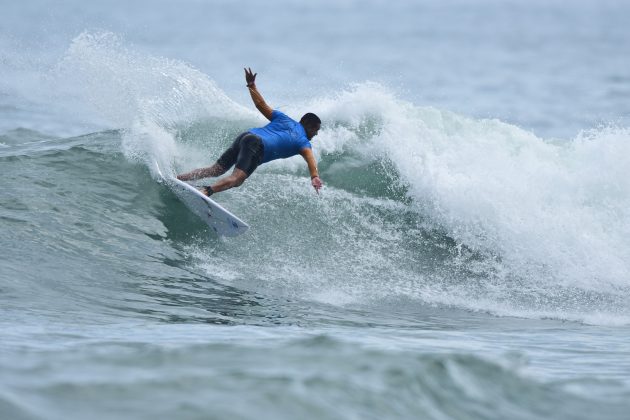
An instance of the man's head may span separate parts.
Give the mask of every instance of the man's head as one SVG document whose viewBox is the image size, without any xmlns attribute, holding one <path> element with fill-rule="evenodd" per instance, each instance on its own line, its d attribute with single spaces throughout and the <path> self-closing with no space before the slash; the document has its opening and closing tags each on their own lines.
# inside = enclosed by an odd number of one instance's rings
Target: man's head
<svg viewBox="0 0 630 420">
<path fill-rule="evenodd" d="M 307 138 L 310 140 L 317 134 L 321 126 L 321 121 L 319 117 L 313 113 L 307 113 L 301 118 L 300 123 L 304 127 L 306 134 Z"/>
</svg>

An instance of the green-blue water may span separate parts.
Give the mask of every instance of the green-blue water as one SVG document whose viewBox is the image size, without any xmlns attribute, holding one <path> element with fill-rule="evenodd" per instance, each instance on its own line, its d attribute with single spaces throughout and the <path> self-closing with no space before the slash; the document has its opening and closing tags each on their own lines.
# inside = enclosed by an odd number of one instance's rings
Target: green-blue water
<svg viewBox="0 0 630 420">
<path fill-rule="evenodd" d="M 229 418 L 400 419 L 625 419 L 630 408 L 630 298 L 630 213 L 628 105 L 625 49 L 630 43 L 623 19 L 630 11 L 623 3 L 581 1 L 566 9 L 558 2 L 481 2 L 476 8 L 459 1 L 418 3 L 369 1 L 300 6 L 278 1 L 269 11 L 252 4 L 184 2 L 176 11 L 170 3 L 94 4 L 36 2 L 8 7 L 2 19 L 0 108 L 0 419 Z M 259 72 L 259 88 L 270 104 L 297 118 L 305 111 L 315 111 L 325 123 L 313 143 L 325 188 L 316 196 L 301 158 L 265 164 L 240 188 L 216 195 L 217 200 L 251 224 L 246 235 L 229 239 L 216 238 L 149 170 L 153 158 L 176 172 L 210 164 L 238 133 L 263 123 L 243 88 L 242 59 Z M 307 41 L 313 50 L 299 49 Z"/>
</svg>

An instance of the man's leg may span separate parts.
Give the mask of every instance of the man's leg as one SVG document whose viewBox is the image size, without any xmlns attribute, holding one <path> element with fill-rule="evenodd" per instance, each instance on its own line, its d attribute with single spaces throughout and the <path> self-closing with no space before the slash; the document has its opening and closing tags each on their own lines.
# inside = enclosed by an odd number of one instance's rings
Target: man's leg
<svg viewBox="0 0 630 420">
<path fill-rule="evenodd" d="M 193 180 L 210 177 L 216 177 L 224 174 L 237 160 L 240 150 L 240 142 L 242 138 L 249 134 L 246 132 L 238 136 L 231 145 L 212 166 L 204 168 L 200 168 L 184 174 L 178 175 L 177 179 L 184 181 L 188 181 Z"/>
<path fill-rule="evenodd" d="M 231 188 L 241 186 L 248 176 L 246 172 L 236 167 L 232 173 L 232 174 L 218 181 L 214 184 L 210 186 L 212 193 L 220 192 Z M 205 190 L 207 187 L 201 190 L 207 195 L 208 191 Z"/>
<path fill-rule="evenodd" d="M 253 173 L 262 160 L 263 156 L 263 147 L 261 139 L 248 132 L 238 138 L 238 155 L 236 159 L 235 167 L 232 174 L 218 181 L 213 185 L 203 188 L 202 191 L 204 194 L 209 195 L 242 185 L 245 180 Z M 218 163 L 222 162 L 221 158 Z"/>
<path fill-rule="evenodd" d="M 210 167 L 196 169 L 190 172 L 178 175 L 177 179 L 184 181 L 188 181 L 193 180 L 210 177 L 216 177 L 224 174 L 228 170 L 223 168 L 224 167 L 217 162 Z"/>
</svg>

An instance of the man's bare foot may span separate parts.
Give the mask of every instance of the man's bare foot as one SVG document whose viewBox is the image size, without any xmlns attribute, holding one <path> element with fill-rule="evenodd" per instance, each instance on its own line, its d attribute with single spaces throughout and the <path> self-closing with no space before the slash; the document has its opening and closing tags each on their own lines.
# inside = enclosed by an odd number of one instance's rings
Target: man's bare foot
<svg viewBox="0 0 630 420">
<path fill-rule="evenodd" d="M 209 197 L 214 193 L 211 188 L 210 186 L 204 186 L 199 188 L 198 188 L 201 193 Z"/>
</svg>

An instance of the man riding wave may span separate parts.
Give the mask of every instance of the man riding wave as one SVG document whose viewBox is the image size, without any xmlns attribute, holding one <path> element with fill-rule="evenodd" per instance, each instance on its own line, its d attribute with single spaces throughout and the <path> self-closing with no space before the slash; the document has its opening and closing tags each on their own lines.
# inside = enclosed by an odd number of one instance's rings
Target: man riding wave
<svg viewBox="0 0 630 420">
<path fill-rule="evenodd" d="M 300 154 L 307 163 L 311 178 L 311 184 L 318 193 L 322 186 L 310 141 L 318 132 L 321 126 L 321 121 L 318 116 L 312 113 L 307 113 L 297 122 L 278 110 L 274 110 L 266 103 L 256 87 L 255 80 L 257 74 L 249 68 L 245 70 L 246 83 L 255 106 L 270 122 L 263 127 L 251 129 L 239 135 L 232 144 L 219 158 L 212 166 L 198 169 L 177 176 L 178 180 L 187 181 L 223 175 L 230 167 L 235 166 L 233 173 L 209 186 L 202 187 L 201 191 L 208 196 L 231 188 L 240 186 L 254 171 L 261 164 L 277 159 L 283 159 Z"/>
</svg>

